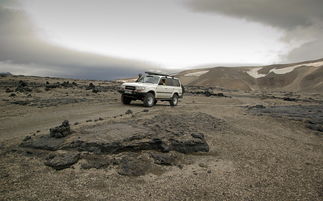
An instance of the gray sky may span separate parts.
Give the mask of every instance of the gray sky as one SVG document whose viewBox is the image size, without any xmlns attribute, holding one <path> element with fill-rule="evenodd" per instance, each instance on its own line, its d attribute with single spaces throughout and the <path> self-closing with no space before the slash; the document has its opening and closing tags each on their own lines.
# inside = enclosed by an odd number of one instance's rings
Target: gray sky
<svg viewBox="0 0 323 201">
<path fill-rule="evenodd" d="M 323 4 L 321 0 L 163 0 L 93 0 L 89 1 L 69 0 L 0 0 L 0 71 L 8 71 L 21 74 L 44 75 L 96 79 L 109 79 L 132 75 L 145 69 L 168 69 L 172 70 L 199 66 L 222 65 L 260 64 L 266 64 L 314 59 L 323 57 L 323 14 L 322 10 Z"/>
<path fill-rule="evenodd" d="M 280 55 L 280 61 L 291 62 L 323 58 L 323 0 L 190 0 L 186 3 L 192 11 L 220 15 L 230 16 L 235 18 L 244 19 L 250 22 L 257 22 L 266 26 L 270 26 L 283 32 L 283 36 L 280 40 L 290 47 Z"/>
</svg>

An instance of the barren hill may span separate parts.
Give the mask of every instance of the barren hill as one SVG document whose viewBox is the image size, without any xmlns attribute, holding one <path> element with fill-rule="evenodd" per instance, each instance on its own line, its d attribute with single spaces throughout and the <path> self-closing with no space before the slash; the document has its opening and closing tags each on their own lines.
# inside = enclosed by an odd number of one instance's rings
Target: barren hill
<svg viewBox="0 0 323 201">
<path fill-rule="evenodd" d="M 203 69 L 186 70 L 179 73 L 177 75 L 185 85 L 211 87 L 219 87 L 229 89 L 235 89 L 249 91 L 255 90 L 290 91 L 315 92 L 323 92 L 323 59 L 308 61 L 299 63 L 285 64 L 278 64 L 266 66 L 252 67 L 248 66 L 242 67 L 218 67 Z"/>
</svg>

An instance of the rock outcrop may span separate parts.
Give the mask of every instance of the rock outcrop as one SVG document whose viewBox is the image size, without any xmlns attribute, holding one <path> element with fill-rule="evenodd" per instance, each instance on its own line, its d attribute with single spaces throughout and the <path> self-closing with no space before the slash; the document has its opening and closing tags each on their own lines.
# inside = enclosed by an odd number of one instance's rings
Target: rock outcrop
<svg viewBox="0 0 323 201">
<path fill-rule="evenodd" d="M 65 120 L 66 121 L 63 121 L 61 125 L 54 128 L 51 128 L 50 131 L 50 137 L 59 138 L 65 137 L 66 136 L 70 134 L 71 133 L 69 121 Z"/>
<path fill-rule="evenodd" d="M 97 169 L 106 168 L 112 165 L 117 165 L 118 173 L 122 175 L 133 176 L 137 176 L 145 174 L 153 164 L 158 165 L 164 165 L 168 166 L 177 164 L 175 153 L 180 154 L 189 154 L 197 152 L 209 152 L 209 147 L 205 133 L 212 132 L 219 130 L 224 122 L 220 119 L 214 117 L 203 113 L 190 113 L 171 115 L 166 113 L 149 119 L 137 119 L 116 123 L 99 124 L 95 126 L 86 126 L 81 129 L 71 133 L 71 129 L 68 121 L 66 119 L 60 126 L 50 129 L 50 135 L 27 136 L 22 142 L 20 146 L 26 148 L 32 148 L 38 150 L 45 150 L 54 152 L 46 160 L 45 164 L 57 170 L 67 168 L 78 161 L 81 157 L 81 169 L 87 169 L 95 168 Z M 64 154 L 59 154 L 62 152 L 68 152 Z M 116 155 L 118 159 L 113 159 Z M 147 152 L 151 154 L 142 154 Z"/>
<path fill-rule="evenodd" d="M 75 153 L 67 152 L 69 153 L 59 154 L 53 154 L 48 157 L 44 164 L 53 168 L 57 170 L 61 170 L 69 167 L 77 162 L 80 158 L 80 154 L 79 153 Z"/>
</svg>

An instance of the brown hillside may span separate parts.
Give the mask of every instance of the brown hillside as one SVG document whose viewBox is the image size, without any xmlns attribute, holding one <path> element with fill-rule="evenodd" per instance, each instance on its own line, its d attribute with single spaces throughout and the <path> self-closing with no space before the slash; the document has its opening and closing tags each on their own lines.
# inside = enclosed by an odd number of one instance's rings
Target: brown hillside
<svg viewBox="0 0 323 201">
<path fill-rule="evenodd" d="M 308 61 L 298 63 L 286 64 L 278 64 L 266 66 L 252 67 L 218 67 L 206 69 L 200 69 L 188 70 L 178 73 L 177 76 L 182 79 L 183 85 L 213 87 L 219 87 L 229 89 L 250 91 L 254 90 L 289 91 L 319 92 L 323 92 L 323 59 L 318 60 Z"/>
</svg>

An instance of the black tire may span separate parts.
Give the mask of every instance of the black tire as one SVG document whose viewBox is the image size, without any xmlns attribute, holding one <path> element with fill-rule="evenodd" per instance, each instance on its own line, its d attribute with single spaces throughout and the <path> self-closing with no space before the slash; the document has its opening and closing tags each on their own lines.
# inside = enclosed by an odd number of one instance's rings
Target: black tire
<svg viewBox="0 0 323 201">
<path fill-rule="evenodd" d="M 176 106 L 178 103 L 178 95 L 176 94 L 175 93 L 170 101 L 170 105 L 172 106 Z"/>
<path fill-rule="evenodd" d="M 131 103 L 131 99 L 130 98 L 125 96 L 125 95 L 122 94 L 121 97 L 121 102 L 126 105 L 129 105 Z"/>
<path fill-rule="evenodd" d="M 144 98 L 143 101 L 145 107 L 151 107 L 153 106 L 155 101 L 155 97 L 154 94 L 150 93 L 147 93 Z"/>
<path fill-rule="evenodd" d="M 154 101 L 154 105 L 156 105 L 158 101 L 155 99 Z"/>
</svg>

